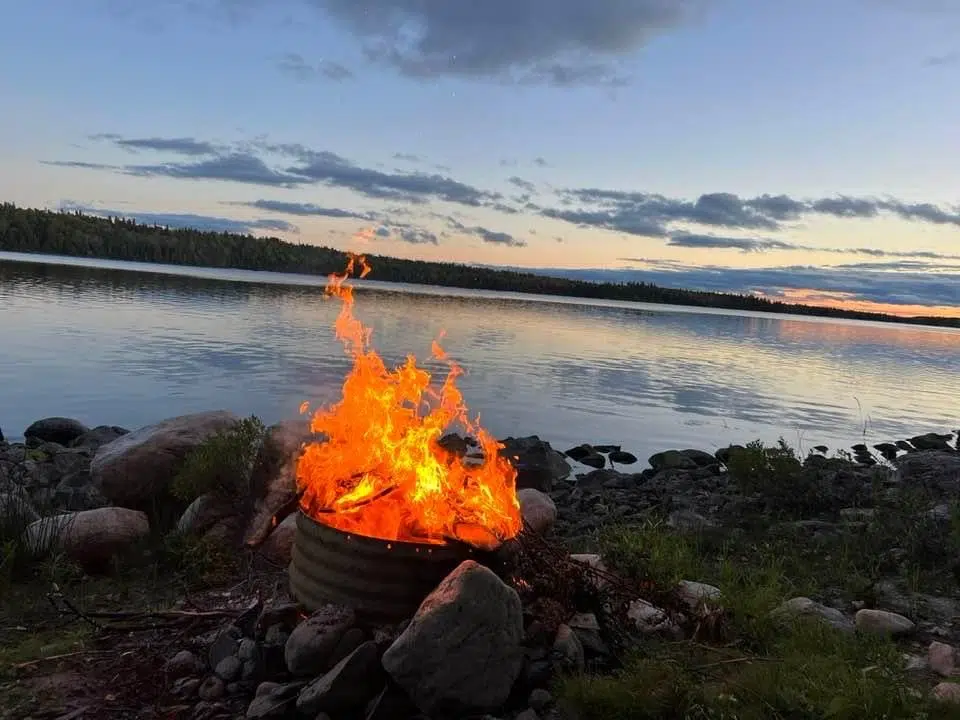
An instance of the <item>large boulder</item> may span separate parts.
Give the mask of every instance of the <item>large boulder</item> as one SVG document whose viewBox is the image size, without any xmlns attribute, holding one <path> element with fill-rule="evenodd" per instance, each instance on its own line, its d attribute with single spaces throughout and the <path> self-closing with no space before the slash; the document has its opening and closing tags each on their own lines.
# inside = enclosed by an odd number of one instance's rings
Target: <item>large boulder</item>
<svg viewBox="0 0 960 720">
<path fill-rule="evenodd" d="M 240 421 L 236 415 L 225 411 L 212 411 L 175 417 L 128 433 L 99 448 L 94 456 L 90 469 L 94 484 L 110 502 L 121 506 L 135 508 L 151 508 L 156 501 L 166 497 L 171 482 L 181 467 L 187 455 L 209 437 L 217 433 L 231 429 Z"/>
<path fill-rule="evenodd" d="M 387 650 L 382 659 L 383 667 L 395 682 L 409 694 L 419 709 L 427 715 L 440 717 L 479 714 L 496 710 L 506 701 L 522 667 L 523 624 L 521 603 L 517 593 L 506 585 L 489 569 L 468 559 L 457 567 L 423 602 L 409 625 Z"/>
<path fill-rule="evenodd" d="M 48 417 L 32 423 L 24 432 L 24 436 L 27 442 L 51 442 L 66 445 L 90 430 L 87 426 L 75 419 L 62 417 Z"/>
<path fill-rule="evenodd" d="M 77 437 L 68 444 L 72 448 L 84 448 L 93 451 L 106 444 L 120 437 L 129 433 L 129 430 L 118 426 L 97 426 Z"/>
<path fill-rule="evenodd" d="M 25 529 L 24 544 L 34 554 L 40 556 L 56 550 L 62 551 L 71 559 L 87 570 L 98 570 L 114 556 L 126 550 L 134 543 L 148 536 L 150 531 L 149 522 L 144 512 L 118 507 L 106 507 L 52 516 L 36 521 Z"/>
<path fill-rule="evenodd" d="M 519 438 L 509 437 L 502 441 L 501 455 L 510 460 L 517 470 L 516 489 L 532 488 L 545 492 L 550 492 L 554 481 L 567 478 L 571 471 L 571 467 L 562 454 L 552 448 L 549 442 L 543 441 L 537 435 Z"/>
<path fill-rule="evenodd" d="M 256 546 L 263 542 L 270 533 L 274 523 L 284 519 L 279 516 L 296 510 L 296 462 L 302 447 L 311 437 L 309 422 L 302 420 L 281 422 L 271 426 L 267 431 L 251 472 L 251 491 L 255 499 L 253 511 L 247 526 L 244 539 L 245 545 Z"/>
</svg>

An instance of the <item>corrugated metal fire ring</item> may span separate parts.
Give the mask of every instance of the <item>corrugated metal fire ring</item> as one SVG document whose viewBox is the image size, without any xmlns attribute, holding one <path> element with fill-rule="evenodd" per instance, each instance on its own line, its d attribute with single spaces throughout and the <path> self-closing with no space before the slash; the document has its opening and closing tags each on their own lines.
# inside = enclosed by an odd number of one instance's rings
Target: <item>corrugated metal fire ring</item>
<svg viewBox="0 0 960 720">
<path fill-rule="evenodd" d="M 424 598 L 454 569 L 463 561 L 476 555 L 471 546 L 459 543 L 434 545 L 389 541 L 344 532 L 321 523 L 298 510 L 295 535 L 289 572 L 290 589 L 295 597 L 309 612 L 330 603 L 347 606 L 368 617 L 385 620 L 401 620 L 413 615 Z"/>
</svg>

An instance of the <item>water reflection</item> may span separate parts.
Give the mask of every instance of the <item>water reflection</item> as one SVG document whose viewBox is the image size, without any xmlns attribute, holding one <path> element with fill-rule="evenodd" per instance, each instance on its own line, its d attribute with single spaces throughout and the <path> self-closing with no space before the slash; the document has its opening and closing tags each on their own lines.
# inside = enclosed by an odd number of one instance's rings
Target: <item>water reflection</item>
<svg viewBox="0 0 960 720">
<path fill-rule="evenodd" d="M 953 399 L 960 388 L 960 333 L 949 330 L 713 312 L 675 312 L 653 306 L 491 297 L 473 292 L 407 291 L 371 285 L 358 292 L 357 315 L 374 326 L 374 343 L 388 362 L 399 363 L 412 352 L 432 371 L 443 372 L 443 366 L 429 360 L 430 342 L 444 332 L 443 346 L 468 370 L 461 384 L 470 406 L 497 435 L 537 433 L 563 446 L 585 441 L 621 443 L 644 455 L 670 446 L 716 447 L 757 437 L 844 446 L 861 439 L 864 430 L 877 441 L 928 430 L 953 429 Z M 303 399 L 315 404 L 335 400 L 349 361 L 331 330 L 339 305 L 323 298 L 322 279 L 293 276 L 287 284 L 238 281 L 258 274 L 211 270 L 157 274 L 87 263 L 69 265 L 4 261 L 0 255 L 0 425 L 13 437 L 40 415 L 67 414 L 89 422 L 136 426 L 178 413 L 222 407 L 272 421 L 293 415 Z"/>
</svg>

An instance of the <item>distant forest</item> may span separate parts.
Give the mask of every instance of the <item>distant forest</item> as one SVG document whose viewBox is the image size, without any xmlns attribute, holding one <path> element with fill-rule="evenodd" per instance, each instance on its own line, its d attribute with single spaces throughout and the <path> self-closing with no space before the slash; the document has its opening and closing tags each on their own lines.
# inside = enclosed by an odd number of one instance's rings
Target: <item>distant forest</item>
<svg viewBox="0 0 960 720">
<path fill-rule="evenodd" d="M 6 251 L 180 265 L 324 275 L 343 270 L 346 259 L 344 252 L 331 248 L 231 233 L 167 228 L 137 223 L 131 219 L 95 217 L 77 211 L 65 212 L 19 208 L 9 202 L 0 204 L 0 250 Z M 373 271 L 370 279 L 385 281 L 474 289 L 691 306 L 960 327 L 960 319 L 931 317 L 904 318 L 890 315 L 784 303 L 746 294 L 733 294 L 666 288 L 647 283 L 603 283 L 549 277 L 537 274 L 448 263 L 427 262 L 368 255 Z"/>
</svg>

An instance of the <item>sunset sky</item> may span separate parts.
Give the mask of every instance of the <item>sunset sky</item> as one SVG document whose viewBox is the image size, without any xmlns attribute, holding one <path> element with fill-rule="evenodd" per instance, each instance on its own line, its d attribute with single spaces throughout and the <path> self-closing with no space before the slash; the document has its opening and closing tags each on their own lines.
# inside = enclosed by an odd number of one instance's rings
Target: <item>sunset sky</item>
<svg viewBox="0 0 960 720">
<path fill-rule="evenodd" d="M 5 5 L 0 53 L 0 202 L 136 217 L 145 222 L 239 231 L 397 256 L 535 268 L 595 279 L 639 279 L 673 286 L 735 291 L 909 314 L 960 314 L 960 2 L 953 0 L 303 0 L 33 0 Z"/>
</svg>

